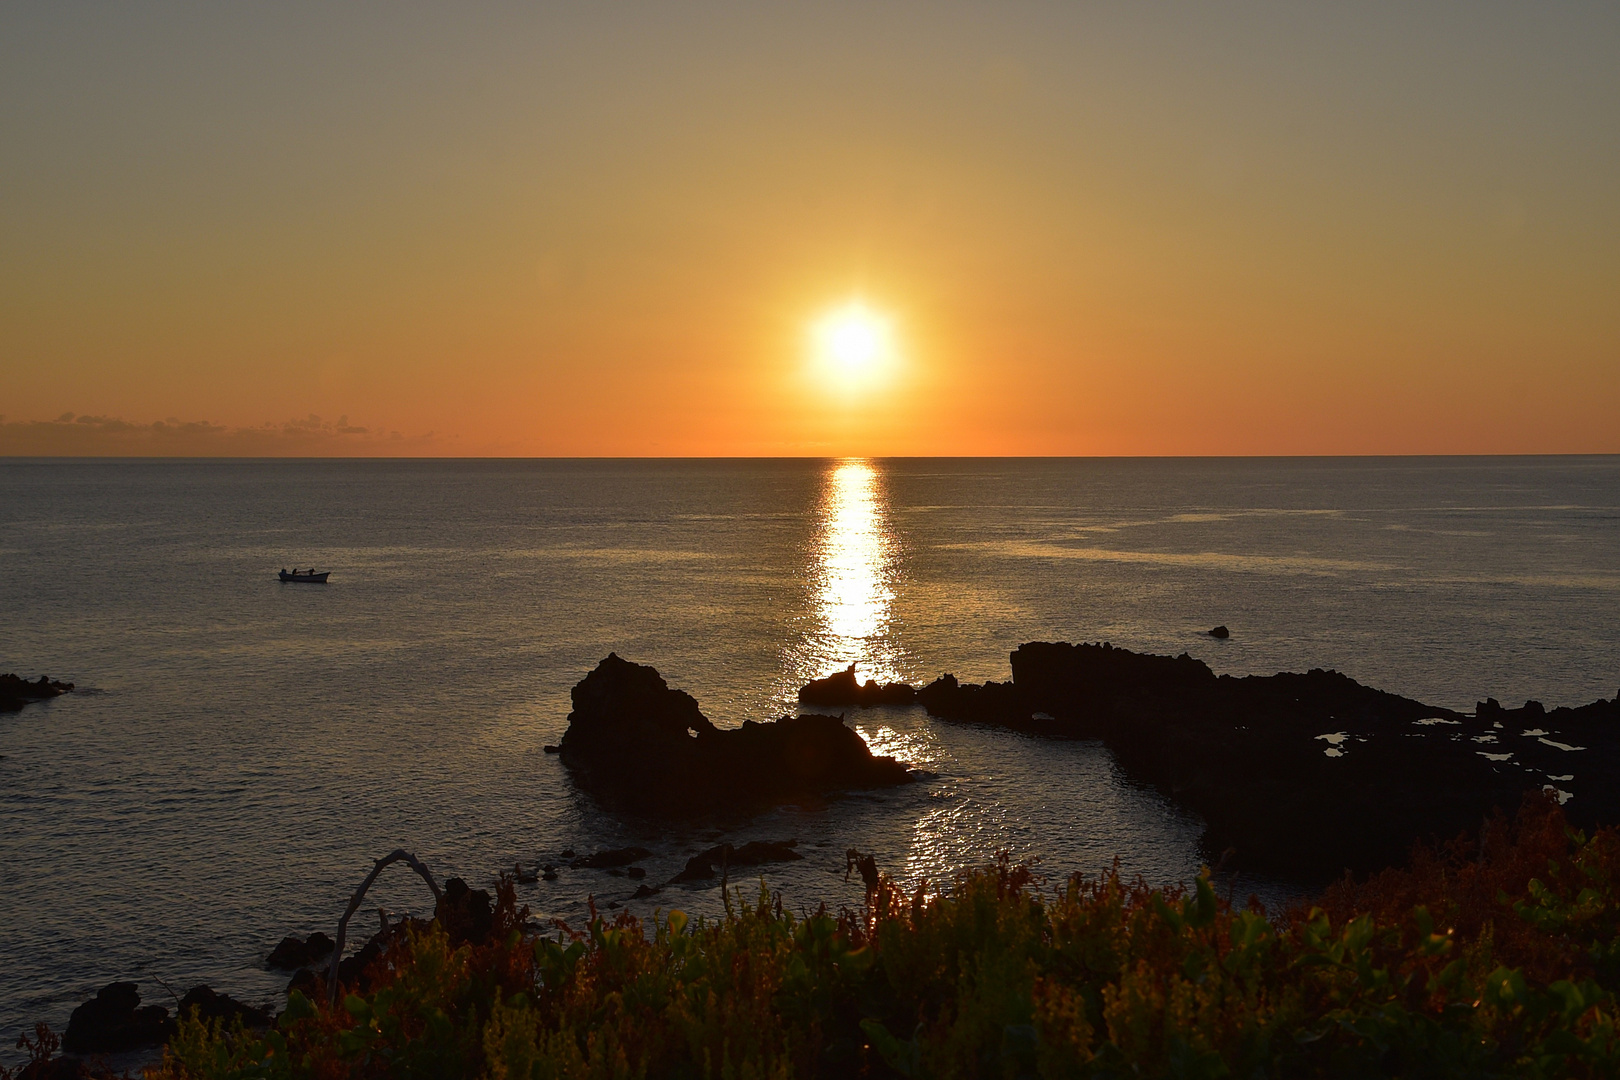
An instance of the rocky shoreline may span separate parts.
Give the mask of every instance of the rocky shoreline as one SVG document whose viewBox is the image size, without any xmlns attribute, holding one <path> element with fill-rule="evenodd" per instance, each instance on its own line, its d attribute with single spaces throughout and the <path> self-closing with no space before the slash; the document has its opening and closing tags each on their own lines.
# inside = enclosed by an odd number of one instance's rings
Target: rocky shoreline
<svg viewBox="0 0 1620 1080">
<path fill-rule="evenodd" d="M 940 720 L 1012 729 L 1039 738 L 1101 740 L 1130 777 L 1159 790 L 1206 821 L 1204 845 L 1211 861 L 1318 885 L 1347 871 L 1363 874 L 1404 863 L 1414 845 L 1478 832 L 1492 812 L 1518 807 L 1527 791 L 1548 790 L 1578 828 L 1620 823 L 1620 695 L 1576 708 L 1546 709 L 1534 700 L 1511 710 L 1488 698 L 1467 714 L 1377 690 L 1331 670 L 1244 677 L 1218 676 L 1197 658 L 1146 654 L 1099 644 L 1031 642 L 1011 652 L 1011 681 L 965 684 L 948 674 L 923 687 L 858 681 L 853 667 L 805 685 L 798 697 L 808 707 L 921 706 Z M 892 757 L 876 756 L 841 717 L 810 713 L 723 732 L 705 718 L 692 696 L 669 687 L 655 669 L 610 655 L 574 687 L 568 730 L 556 751 L 582 789 L 612 802 L 661 812 L 755 807 L 911 782 L 918 776 Z M 557 874 L 558 865 L 639 880 L 628 900 L 644 899 L 675 885 L 718 884 L 733 870 L 802 859 L 795 840 L 721 844 L 690 856 L 684 869 L 664 884 L 649 884 L 639 863 L 653 855 L 641 847 L 558 855 L 558 862 L 502 876 L 500 888 Z M 114 982 L 74 1010 L 60 1046 L 80 1056 L 158 1048 L 176 1031 L 176 1019 L 161 1005 L 143 1004 L 136 983 Z M 497 930 L 491 894 L 452 877 L 436 895 L 434 918 L 456 942 L 484 942 Z M 336 943 L 320 932 L 284 938 L 265 960 L 266 967 L 294 972 L 286 989 L 314 996 L 324 989 Z M 178 1013 L 263 1028 L 276 1021 L 273 1008 L 251 1006 L 199 985 L 177 1000 Z M 385 919 L 381 930 L 335 967 L 338 984 L 364 989 L 372 964 L 425 922 Z M 0 689 L 26 691 L 25 703 L 67 693 L 73 685 L 3 676 Z M 28 1078 L 83 1075 L 76 1058 L 67 1058 Z"/>
<path fill-rule="evenodd" d="M 789 802 L 820 797 L 834 791 L 902 785 L 914 779 L 907 768 L 892 757 L 874 756 L 861 738 L 837 716 L 803 714 L 765 723 L 749 721 L 733 731 L 715 728 L 688 693 L 671 688 L 653 667 L 631 663 L 612 653 L 572 689 L 573 712 L 557 752 L 582 788 L 619 803 L 641 808 L 683 812 Z"/>
<path fill-rule="evenodd" d="M 1445 840 L 1478 827 L 1494 809 L 1513 810 L 1527 790 L 1550 789 L 1579 828 L 1620 822 L 1620 698 L 1549 711 L 1533 700 L 1511 710 L 1488 698 L 1471 715 L 1379 691 L 1331 670 L 1244 677 L 1219 676 L 1193 657 L 1141 654 L 1109 645 L 1032 642 L 1011 652 L 1012 680 L 965 685 L 949 674 L 925 686 L 860 684 L 851 669 L 805 685 L 799 699 L 818 706 L 922 705 L 938 719 L 1010 728 L 1040 737 L 1102 740 L 1129 776 L 1158 789 L 1205 820 L 1204 848 L 1211 861 L 1316 883 L 1348 870 L 1362 874 L 1402 862 L 1417 841 Z"/>
</svg>

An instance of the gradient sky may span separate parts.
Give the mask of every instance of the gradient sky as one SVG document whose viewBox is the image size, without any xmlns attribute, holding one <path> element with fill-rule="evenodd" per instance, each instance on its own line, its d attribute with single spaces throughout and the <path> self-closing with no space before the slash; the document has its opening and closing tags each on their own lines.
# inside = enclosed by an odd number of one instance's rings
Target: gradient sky
<svg viewBox="0 0 1620 1080">
<path fill-rule="evenodd" d="M 1060 4 L 100 5 L 54 2 L 0 7 L 0 453 L 857 454 L 1187 454 L 1620 452 L 1620 9 L 1612 4 Z M 806 358 L 807 329 L 818 314 L 855 296 L 891 317 L 900 356 L 892 380 L 856 395 L 828 382 Z"/>
</svg>

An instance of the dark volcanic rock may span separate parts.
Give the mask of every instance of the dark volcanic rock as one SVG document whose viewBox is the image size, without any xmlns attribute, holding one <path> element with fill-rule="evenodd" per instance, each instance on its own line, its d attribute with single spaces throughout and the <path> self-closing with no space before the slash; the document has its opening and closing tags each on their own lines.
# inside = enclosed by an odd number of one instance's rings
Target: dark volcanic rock
<svg viewBox="0 0 1620 1080">
<path fill-rule="evenodd" d="M 1218 639 L 1228 639 L 1230 636 L 1230 630 L 1224 625 L 1219 625 L 1208 631 L 1209 636 Z"/>
<path fill-rule="evenodd" d="M 92 1080 L 96 1075 L 85 1060 L 71 1056 L 53 1057 L 43 1061 L 32 1061 L 25 1065 L 16 1074 L 16 1080 Z"/>
<path fill-rule="evenodd" d="M 356 988 L 363 990 L 369 988 L 368 970 L 375 961 L 382 956 L 384 950 L 381 933 L 370 939 L 360 950 L 342 959 L 338 965 L 338 981 L 340 985 Z M 298 976 L 289 983 L 289 991 L 299 984 Z"/>
<path fill-rule="evenodd" d="M 804 715 L 767 723 L 745 722 L 740 729 L 720 730 L 704 717 L 691 695 L 670 689 L 654 668 L 630 663 L 611 653 L 572 690 L 574 708 L 561 747 L 561 758 L 584 787 L 631 802 L 668 809 L 697 810 L 729 805 L 767 804 L 814 796 L 833 790 L 885 786 L 909 782 L 907 768 L 890 757 L 874 757 L 862 739 L 836 716 Z"/>
<path fill-rule="evenodd" d="M 308 997 L 313 998 L 318 995 L 324 972 L 319 975 L 306 967 L 297 971 L 293 976 L 285 988 L 284 993 L 289 995 L 296 990 Z"/>
<path fill-rule="evenodd" d="M 457 877 L 445 881 L 441 898 L 436 907 L 435 917 L 454 945 L 469 943 L 477 944 L 486 941 L 493 927 L 493 906 L 491 894 L 485 890 L 471 890 L 463 879 Z"/>
<path fill-rule="evenodd" d="M 290 935 L 283 938 L 266 959 L 266 966 L 274 969 L 291 970 L 316 964 L 329 957 L 335 945 L 334 941 L 324 933 L 317 931 L 305 939 Z"/>
<path fill-rule="evenodd" d="M 50 680 L 42 674 L 37 681 L 28 681 L 14 674 L 2 674 L 0 678 L 0 712 L 17 712 L 31 702 L 57 697 L 74 689 L 74 684 Z"/>
<path fill-rule="evenodd" d="M 1526 791 L 1550 785 L 1574 795 L 1566 809 L 1579 824 L 1620 821 L 1620 700 L 1545 713 L 1535 702 L 1513 712 L 1487 702 L 1472 716 L 1364 687 L 1341 673 L 1320 670 L 1263 677 L 1218 677 L 1197 659 L 1140 654 L 1104 645 L 1028 643 L 1011 654 L 1013 682 L 964 686 L 948 675 L 918 691 L 931 715 L 968 722 L 995 724 L 1047 736 L 1103 739 L 1129 775 L 1154 785 L 1206 820 L 1205 849 L 1212 859 L 1233 848 L 1235 864 L 1301 878 L 1321 879 L 1345 868 L 1367 871 L 1403 861 L 1413 842 L 1473 831 L 1494 808 L 1515 809 Z"/>
<path fill-rule="evenodd" d="M 751 841 L 737 848 L 729 844 L 718 845 L 689 859 L 685 868 L 673 879 L 671 883 L 707 880 L 715 878 L 717 868 L 751 867 L 770 863 L 802 860 L 803 856 L 796 852 L 797 840 L 779 842 Z"/>
<path fill-rule="evenodd" d="M 573 868 L 589 868 L 596 869 L 621 868 L 651 856 L 652 852 L 640 847 L 629 847 L 600 852 L 592 855 L 574 859 L 569 865 Z"/>
<path fill-rule="evenodd" d="M 119 981 L 102 988 L 93 999 L 73 1009 L 62 1044 L 64 1051 L 79 1054 L 116 1052 L 160 1045 L 175 1031 L 175 1024 L 164 1007 L 153 1005 L 142 1007 L 136 983 Z"/>
<path fill-rule="evenodd" d="M 807 684 L 798 691 L 798 700 L 804 704 L 821 707 L 869 707 L 883 705 L 912 705 L 916 699 L 916 689 L 907 683 L 878 684 L 874 679 L 862 684 L 855 675 L 855 664 L 848 668 Z"/>
<path fill-rule="evenodd" d="M 180 999 L 178 1013 L 182 1018 L 195 1011 L 199 1019 L 207 1022 L 220 1021 L 227 1030 L 239 1017 L 245 1026 L 263 1028 L 271 1026 L 275 1019 L 269 1010 L 247 1005 L 226 995 L 217 993 L 204 984 L 191 989 Z"/>
</svg>

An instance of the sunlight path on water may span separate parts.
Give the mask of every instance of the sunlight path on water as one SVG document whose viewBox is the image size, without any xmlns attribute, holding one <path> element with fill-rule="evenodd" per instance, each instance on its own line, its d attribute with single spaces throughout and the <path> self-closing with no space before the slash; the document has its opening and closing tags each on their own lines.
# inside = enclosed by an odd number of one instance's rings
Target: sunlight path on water
<svg viewBox="0 0 1620 1080">
<path fill-rule="evenodd" d="M 806 658 L 809 676 L 820 677 L 855 662 L 860 677 L 891 681 L 901 678 L 893 639 L 891 606 L 895 598 L 896 552 L 879 471 L 866 459 L 848 459 L 831 465 L 817 512 L 819 520 L 811 571 L 815 602 L 815 621 Z"/>
</svg>

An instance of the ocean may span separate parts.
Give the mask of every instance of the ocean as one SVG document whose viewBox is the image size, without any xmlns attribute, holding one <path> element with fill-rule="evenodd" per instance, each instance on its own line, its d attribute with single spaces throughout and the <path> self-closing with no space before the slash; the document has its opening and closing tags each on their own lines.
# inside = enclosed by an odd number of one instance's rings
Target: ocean
<svg viewBox="0 0 1620 1080">
<path fill-rule="evenodd" d="M 0 671 L 74 681 L 76 693 L 0 717 L 0 1043 L 39 1018 L 61 1029 L 71 1008 L 114 979 L 131 979 L 157 1004 L 201 981 L 248 1000 L 274 1000 L 287 979 L 261 962 L 284 933 L 329 932 L 372 860 L 398 846 L 414 851 L 438 873 L 485 887 L 501 869 L 632 844 L 650 849 L 647 883 L 667 882 L 693 852 L 722 841 L 798 839 L 804 860 L 762 868 L 789 908 L 859 904 L 860 883 L 845 881 L 845 849 L 857 846 L 906 883 L 939 882 L 1006 849 L 1054 881 L 1119 865 L 1155 884 L 1189 880 L 1199 869 L 1198 821 L 1118 771 L 1104 747 L 931 721 L 920 709 L 873 709 L 848 718 L 870 743 L 929 774 L 917 784 L 751 815 L 686 821 L 610 813 L 577 789 L 545 746 L 565 731 L 570 688 L 609 651 L 656 667 L 722 727 L 792 712 L 799 684 L 854 662 L 861 676 L 924 682 L 946 671 L 971 681 L 1008 677 L 1008 651 L 1029 640 L 1092 641 L 1203 658 L 1218 674 L 1335 668 L 1376 687 L 1463 710 L 1483 698 L 1573 705 L 1616 694 L 1620 669 L 1620 457 L 1533 458 L 965 460 L 117 461 L 0 460 Z M 596 870 L 568 870 L 519 891 L 538 917 L 581 921 L 588 904 L 718 912 L 717 886 L 678 885 L 629 903 L 635 883 Z M 430 906 L 422 883 L 395 867 L 366 905 L 419 913 Z M 280 584 L 277 569 L 312 565 L 333 571 L 328 586 Z M 1283 883 L 1236 882 L 1280 903 Z"/>
</svg>

